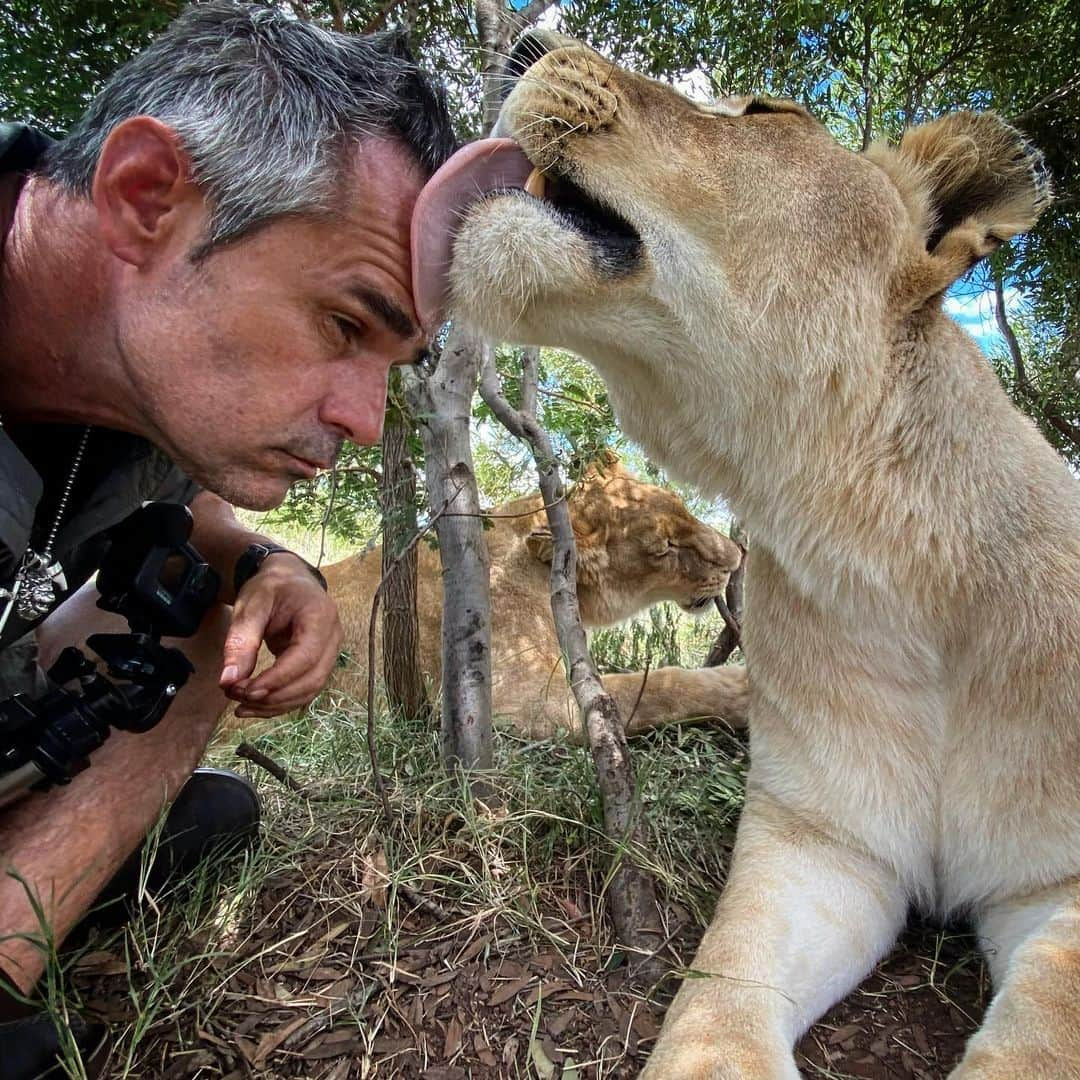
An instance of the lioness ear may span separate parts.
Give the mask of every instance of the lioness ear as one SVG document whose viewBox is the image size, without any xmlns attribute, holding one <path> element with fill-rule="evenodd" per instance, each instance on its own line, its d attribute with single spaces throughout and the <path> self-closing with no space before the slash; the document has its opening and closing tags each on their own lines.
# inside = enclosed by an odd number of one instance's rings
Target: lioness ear
<svg viewBox="0 0 1080 1080">
<path fill-rule="evenodd" d="M 543 528 L 532 531 L 526 538 L 526 547 L 530 554 L 539 561 L 550 565 L 553 559 L 553 536 L 549 529 Z"/>
<path fill-rule="evenodd" d="M 608 558 L 601 530 L 584 535 L 575 533 L 577 552 L 577 571 L 579 580 L 584 584 L 591 584 L 598 575 L 602 574 L 608 563 Z M 542 528 L 533 531 L 526 537 L 526 546 L 531 555 L 540 562 L 550 565 L 553 559 L 553 536 L 549 529 Z"/>
<path fill-rule="evenodd" d="M 626 475 L 626 471 L 622 465 L 619 455 L 613 450 L 609 448 L 603 448 L 588 462 L 579 479 L 579 484 L 587 485 L 618 475 Z"/>
<path fill-rule="evenodd" d="M 904 290 L 916 304 L 941 292 L 1008 239 L 1030 228 L 1051 200 L 1050 180 L 1042 155 L 1020 132 L 992 113 L 962 112 L 907 130 L 896 150 L 876 144 L 867 154 L 891 175 L 906 203 L 926 251 L 917 268 L 909 268 Z"/>
</svg>

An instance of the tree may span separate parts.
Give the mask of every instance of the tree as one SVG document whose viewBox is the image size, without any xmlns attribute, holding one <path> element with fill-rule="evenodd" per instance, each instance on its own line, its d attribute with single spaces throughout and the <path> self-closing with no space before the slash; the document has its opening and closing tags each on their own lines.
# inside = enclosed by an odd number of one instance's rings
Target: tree
<svg viewBox="0 0 1080 1080">
<path fill-rule="evenodd" d="M 390 707 L 411 717 L 426 715 L 430 710 L 420 659 L 417 602 L 417 551 L 412 541 L 417 531 L 416 475 L 410 446 L 413 424 L 400 402 L 402 392 L 400 372 L 393 372 L 382 441 L 382 464 L 379 493 L 382 515 L 382 623 L 384 684 Z"/>
</svg>

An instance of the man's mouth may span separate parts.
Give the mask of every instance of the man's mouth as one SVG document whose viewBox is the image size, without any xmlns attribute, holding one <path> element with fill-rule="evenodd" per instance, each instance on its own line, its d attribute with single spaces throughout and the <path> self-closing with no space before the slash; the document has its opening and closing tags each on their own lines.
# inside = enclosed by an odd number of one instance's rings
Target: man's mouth
<svg viewBox="0 0 1080 1080">
<path fill-rule="evenodd" d="M 305 458 L 285 449 L 279 451 L 288 461 L 292 472 L 300 474 L 303 478 L 312 479 L 321 471 L 332 467 L 333 459 L 327 462 Z"/>
<path fill-rule="evenodd" d="M 436 173 L 421 192 L 413 211 L 411 236 L 414 300 L 423 327 L 431 333 L 443 317 L 449 297 L 449 273 L 457 230 L 472 205 L 493 195 L 506 194 L 541 201 L 564 227 L 573 229 L 589 241 L 607 271 L 624 271 L 636 263 L 641 247 L 641 236 L 625 218 L 570 179 L 554 164 L 541 171 L 528 157 L 515 139 L 493 138 L 471 143 L 457 152 Z"/>
</svg>

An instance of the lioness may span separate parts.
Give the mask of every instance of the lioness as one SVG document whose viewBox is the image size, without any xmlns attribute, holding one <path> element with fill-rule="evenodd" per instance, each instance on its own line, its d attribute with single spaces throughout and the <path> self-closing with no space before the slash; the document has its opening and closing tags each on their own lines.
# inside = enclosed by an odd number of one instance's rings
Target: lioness
<svg viewBox="0 0 1080 1080">
<path fill-rule="evenodd" d="M 423 194 L 414 219 L 414 246 L 433 252 L 457 229 L 449 280 L 419 265 L 415 283 L 422 311 L 433 317 L 448 290 L 457 314 L 496 339 L 573 348 L 599 367 L 625 429 L 675 475 L 725 495 L 754 538 L 746 648 L 751 676 L 751 767 L 730 877 L 713 921 L 646 1068 L 648 1077 L 797 1077 L 791 1045 L 816 1017 L 850 990 L 893 943 L 911 905 L 940 916 L 970 912 L 986 949 L 997 996 L 952 1076 L 1009 1079 L 1080 1077 L 1080 486 L 1006 396 L 977 346 L 942 310 L 942 292 L 975 263 L 1034 222 L 1050 197 L 1040 155 L 998 117 L 963 112 L 908 130 L 899 145 L 852 154 L 796 103 L 751 97 L 700 105 L 579 45 L 559 43 L 521 76 L 504 105 L 495 141 L 468 147 Z"/>
<path fill-rule="evenodd" d="M 612 456 L 586 472 L 567 497 L 578 550 L 578 594 L 583 623 L 589 628 L 617 623 L 655 603 L 671 599 L 690 612 L 702 612 L 715 596 L 722 596 L 729 577 L 742 560 L 739 546 L 692 515 L 675 493 L 636 479 Z M 533 738 L 549 737 L 562 730 L 575 740 L 581 737 L 580 715 L 567 687 L 551 613 L 549 579 L 552 544 L 540 495 L 518 499 L 493 510 L 485 536 L 491 563 L 493 710 L 498 720 Z M 738 727 L 745 723 L 746 675 L 742 665 L 696 670 L 665 666 L 649 672 L 605 675 L 603 684 L 615 695 L 631 735 L 666 723 L 719 717 Z M 351 661 L 330 684 L 366 701 L 368 627 L 373 596 L 381 575 L 381 552 L 378 548 L 327 567 L 324 574 L 339 606 Z M 437 683 L 441 672 L 440 633 L 442 606 L 441 570 L 438 552 L 421 543 L 418 553 L 418 608 L 422 668 Z"/>
</svg>

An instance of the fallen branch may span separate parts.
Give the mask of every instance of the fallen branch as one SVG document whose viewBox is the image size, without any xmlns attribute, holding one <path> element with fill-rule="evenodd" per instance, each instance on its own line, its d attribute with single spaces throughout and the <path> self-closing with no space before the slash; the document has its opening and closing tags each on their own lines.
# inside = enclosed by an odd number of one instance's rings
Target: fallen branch
<svg viewBox="0 0 1080 1080">
<path fill-rule="evenodd" d="M 646 687 L 650 671 L 652 657 L 649 654 L 646 658 L 640 687 L 630 714 L 625 723 L 625 728 L 628 730 L 636 715 Z"/>
<path fill-rule="evenodd" d="M 243 740 L 235 749 L 236 756 L 249 761 L 268 772 L 286 787 L 310 801 L 327 801 L 329 797 L 325 792 L 314 791 L 296 781 L 283 766 L 248 742 Z"/>
</svg>

